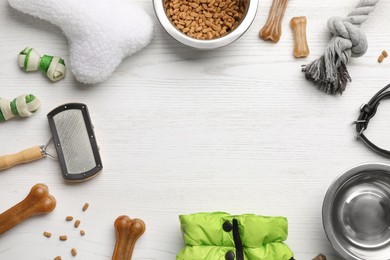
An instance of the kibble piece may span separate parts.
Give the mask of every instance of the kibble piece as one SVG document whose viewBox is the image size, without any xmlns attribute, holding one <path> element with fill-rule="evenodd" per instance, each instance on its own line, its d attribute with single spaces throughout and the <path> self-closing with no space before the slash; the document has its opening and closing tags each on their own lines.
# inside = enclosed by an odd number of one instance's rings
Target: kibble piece
<svg viewBox="0 0 390 260">
<path fill-rule="evenodd" d="M 73 219 L 73 217 L 71 216 L 67 216 L 66 219 L 66 221 L 72 221 Z"/>
<path fill-rule="evenodd" d="M 86 211 L 88 209 L 89 205 L 89 203 L 85 203 L 82 209 L 84 211 Z"/>
<path fill-rule="evenodd" d="M 74 227 L 77 228 L 78 228 L 81 222 L 80 220 L 76 220 L 74 224 Z"/>
<path fill-rule="evenodd" d="M 61 256 L 57 256 L 53 259 L 56 260 L 61 260 L 62 259 Z"/>
<path fill-rule="evenodd" d="M 45 237 L 50 238 L 52 234 L 50 232 L 46 232 L 46 230 L 43 234 Z"/>
<path fill-rule="evenodd" d="M 383 54 L 382 56 L 381 54 L 378 58 L 378 62 L 381 63 L 383 62 L 384 58 Z"/>
<path fill-rule="evenodd" d="M 80 235 L 83 236 L 87 233 L 83 230 L 80 230 Z"/>
<path fill-rule="evenodd" d="M 76 256 L 77 254 L 77 250 L 74 248 L 72 248 L 71 251 L 72 256 Z"/>
<path fill-rule="evenodd" d="M 385 58 L 388 57 L 388 54 L 386 50 L 384 50 L 383 49 L 382 54 Z"/>
<path fill-rule="evenodd" d="M 62 235 L 58 238 L 62 241 L 66 241 L 67 240 L 67 236 L 66 235 Z"/>
</svg>

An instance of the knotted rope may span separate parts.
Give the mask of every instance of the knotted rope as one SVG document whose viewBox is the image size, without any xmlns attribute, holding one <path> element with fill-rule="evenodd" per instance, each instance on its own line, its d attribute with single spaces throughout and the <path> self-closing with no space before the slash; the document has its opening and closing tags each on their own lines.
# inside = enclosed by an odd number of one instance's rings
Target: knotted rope
<svg viewBox="0 0 390 260">
<path fill-rule="evenodd" d="M 35 49 L 27 47 L 19 54 L 19 66 L 28 72 L 31 71 L 37 71 L 38 69 L 44 74 L 52 81 L 56 81 L 60 80 L 65 77 L 66 72 L 66 68 L 64 60 L 60 57 L 45 55 L 41 56 Z"/>
<path fill-rule="evenodd" d="M 302 70 L 305 74 L 306 78 L 312 80 L 319 88 L 321 90 L 329 94 L 343 94 L 347 84 L 351 79 L 346 66 L 351 56 L 354 57 L 358 57 L 362 56 L 366 53 L 368 46 L 366 36 L 359 26 L 367 20 L 369 14 L 374 11 L 375 7 L 379 0 L 360 0 L 355 9 L 344 19 L 337 17 L 330 18 L 328 22 L 328 28 L 334 35 L 327 47 L 324 54 L 318 59 L 307 65 L 303 66 Z"/>
<path fill-rule="evenodd" d="M 22 95 L 18 97 L 11 101 L 6 99 L 0 98 L 0 122 L 5 121 L 14 117 L 14 116 L 21 117 L 28 117 L 38 110 L 41 104 L 38 98 L 37 98 L 33 95 L 29 94 L 31 95 Z"/>
</svg>

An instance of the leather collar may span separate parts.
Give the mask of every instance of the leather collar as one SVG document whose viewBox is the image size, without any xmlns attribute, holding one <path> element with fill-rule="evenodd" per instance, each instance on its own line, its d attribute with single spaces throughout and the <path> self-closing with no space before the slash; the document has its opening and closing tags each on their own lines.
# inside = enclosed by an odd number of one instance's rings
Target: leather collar
<svg viewBox="0 0 390 260">
<path fill-rule="evenodd" d="M 367 128 L 370 121 L 375 115 L 378 107 L 381 101 L 385 99 L 390 98 L 390 91 L 388 91 L 390 84 L 389 84 L 378 92 L 367 104 L 363 104 L 360 109 L 360 114 L 358 118 L 354 123 L 356 124 L 356 130 L 357 132 L 356 139 L 361 141 L 374 151 L 390 159 L 390 151 L 384 149 L 379 147 L 371 142 L 364 134 L 364 132 Z"/>
</svg>

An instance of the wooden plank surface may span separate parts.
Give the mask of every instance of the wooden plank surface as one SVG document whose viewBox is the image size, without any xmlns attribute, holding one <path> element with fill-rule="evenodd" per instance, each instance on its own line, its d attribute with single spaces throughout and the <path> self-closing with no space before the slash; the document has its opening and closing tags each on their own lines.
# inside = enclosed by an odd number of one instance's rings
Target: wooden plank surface
<svg viewBox="0 0 390 260">
<path fill-rule="evenodd" d="M 58 254 L 70 260 L 70 248 L 77 247 L 79 259 L 110 259 L 115 244 L 114 219 L 122 214 L 143 219 L 147 226 L 146 232 L 137 243 L 133 259 L 172 260 L 184 245 L 177 215 L 206 211 L 225 211 L 234 214 L 251 213 L 274 216 L 286 216 L 289 221 L 289 234 L 287 242 L 295 254 L 296 260 L 307 260 L 322 252 L 330 259 L 340 259 L 327 240 L 322 227 L 321 210 L 323 198 L 329 185 L 341 173 L 353 166 L 365 162 L 390 162 L 370 151 L 354 139 L 355 132 L 350 123 L 358 117 L 358 107 L 389 82 L 390 59 L 379 65 L 376 60 L 382 49 L 390 49 L 390 1 L 380 1 L 375 12 L 363 26 L 369 40 L 369 49 L 364 57 L 350 60 L 349 68 L 353 81 L 342 96 L 326 96 L 304 79 L 300 66 L 320 56 L 330 37 L 326 27 L 327 19 L 333 16 L 345 16 L 357 2 L 352 0 L 338 1 L 290 1 L 283 24 L 283 36 L 278 44 L 268 43 L 258 39 L 258 32 L 266 20 L 272 0 L 261 0 L 255 21 L 245 35 L 234 44 L 217 50 L 202 52 L 187 48 L 171 39 L 157 22 L 151 1 L 139 0 L 154 20 L 154 38 L 148 47 L 124 61 L 107 81 L 95 86 L 81 85 L 70 75 L 54 85 L 39 73 L 24 73 L 17 67 L 17 54 L 26 46 L 34 47 L 42 53 L 61 55 L 66 61 L 69 57 L 66 39 L 57 27 L 15 11 L 3 0 L 0 4 L 0 96 L 10 99 L 24 93 L 32 93 L 41 99 L 43 106 L 37 114 L 26 120 L 13 120 L 0 125 L 0 154 L 12 153 L 31 146 L 45 144 L 50 135 L 46 114 L 57 106 L 67 102 L 85 102 L 89 107 L 105 170 L 100 176 L 83 184 L 71 185 L 63 181 L 58 163 L 48 158 L 26 165 L 19 166 L 0 173 L 0 213 L 24 198 L 35 183 L 46 183 L 58 201 L 57 209 L 50 215 L 31 219 L 0 236 L 0 259 L 52 259 Z M 292 57 L 293 40 L 288 20 L 302 14 L 308 17 L 308 39 L 312 54 L 306 59 L 297 60 Z M 390 146 L 388 111 L 390 105 L 384 101 L 368 132 L 378 143 Z M 81 238 L 71 224 L 64 221 L 68 214 L 82 221 L 80 227 L 88 233 Z M 86 213 L 81 211 L 84 202 L 90 202 L 90 207 Z M 59 241 L 58 236 L 66 233 L 69 238 L 66 242 Z M 44 230 L 54 234 L 50 240 L 42 236 Z"/>
</svg>

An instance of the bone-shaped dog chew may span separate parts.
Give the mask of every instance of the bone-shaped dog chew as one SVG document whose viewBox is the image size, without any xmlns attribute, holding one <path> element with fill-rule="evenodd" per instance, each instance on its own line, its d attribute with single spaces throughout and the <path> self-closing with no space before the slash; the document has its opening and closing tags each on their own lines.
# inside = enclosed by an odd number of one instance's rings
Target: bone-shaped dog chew
<svg viewBox="0 0 390 260">
<path fill-rule="evenodd" d="M 96 83 L 101 82 L 109 77 L 124 58 L 138 51 L 147 45 L 150 41 L 153 35 L 153 21 L 145 10 L 130 0 L 68 0 L 64 1 L 58 0 L 9 0 L 10 5 L 14 8 L 20 11 L 47 21 L 59 27 L 65 35 L 69 42 L 70 68 L 77 80 L 84 83 Z"/>
<path fill-rule="evenodd" d="M 138 239 L 144 232 L 146 227 L 144 222 L 139 219 L 131 219 L 127 216 L 121 216 L 116 219 L 114 226 L 115 227 L 117 239 L 113 255 L 112 260 L 130 260 L 132 255 L 135 244 Z"/>
<path fill-rule="evenodd" d="M 318 255 L 314 258 L 311 260 L 326 260 L 326 257 L 324 255 L 320 254 Z"/>
<path fill-rule="evenodd" d="M 36 215 L 48 213 L 53 211 L 56 206 L 56 201 L 54 197 L 49 194 L 48 187 L 43 184 L 37 184 L 33 186 L 30 192 L 25 199 L 16 205 L 1 214 L 0 215 L 0 234 L 2 234 L 8 230 L 12 228 L 23 221 L 31 217 Z"/>
<path fill-rule="evenodd" d="M 295 17 L 291 19 L 290 24 L 291 27 L 293 32 L 294 38 L 294 55 L 296 58 L 307 57 L 310 53 L 310 52 L 307 41 L 306 32 L 306 27 L 307 21 L 306 17 L 302 16 L 300 17 Z"/>
<path fill-rule="evenodd" d="M 273 0 L 273 3 L 271 8 L 269 14 L 267 21 L 263 28 L 261 30 L 259 34 L 260 37 L 265 40 L 271 41 L 275 43 L 279 41 L 282 34 L 282 30 L 281 28 L 282 22 L 285 12 L 287 6 L 288 0 Z"/>
</svg>

